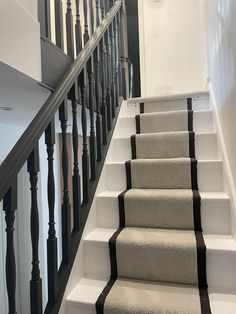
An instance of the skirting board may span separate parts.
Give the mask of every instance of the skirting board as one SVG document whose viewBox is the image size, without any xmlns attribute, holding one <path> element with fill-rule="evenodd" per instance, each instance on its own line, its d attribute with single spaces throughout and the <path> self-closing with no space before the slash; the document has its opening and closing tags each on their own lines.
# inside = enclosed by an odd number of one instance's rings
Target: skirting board
<svg viewBox="0 0 236 314">
<path fill-rule="evenodd" d="M 211 82 L 210 81 L 208 85 L 209 91 L 209 100 L 213 113 L 213 120 L 214 122 L 217 135 L 217 138 L 219 154 L 221 158 L 223 163 L 224 179 L 225 189 L 228 194 L 230 198 L 231 206 L 231 228 L 233 237 L 236 239 L 236 191 L 229 160 L 223 133 L 223 131 L 219 115 L 218 108 L 216 101 L 215 95 L 214 94 L 214 90 L 213 86 Z"/>
</svg>

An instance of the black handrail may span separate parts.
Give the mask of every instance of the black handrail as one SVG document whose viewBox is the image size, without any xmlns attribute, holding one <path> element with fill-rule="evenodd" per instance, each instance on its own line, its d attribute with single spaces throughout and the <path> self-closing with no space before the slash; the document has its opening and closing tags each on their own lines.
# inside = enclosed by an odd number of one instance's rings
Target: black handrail
<svg viewBox="0 0 236 314">
<path fill-rule="evenodd" d="M 18 174 L 34 147 L 42 135 L 55 113 L 59 108 L 60 105 L 70 90 L 72 86 L 81 72 L 102 38 L 113 20 L 115 16 L 120 9 L 122 4 L 122 0 L 117 0 L 114 5 L 100 25 L 91 37 L 74 62 L 70 66 L 61 80 L 58 84 L 54 91 L 49 97 L 23 134 L 16 144 L 4 160 L 0 167 L 0 200 L 2 199 L 15 179 L 16 174 Z"/>
<path fill-rule="evenodd" d="M 128 94 L 127 46 L 125 0 L 96 0 L 96 12 L 93 7 L 95 1 L 89 0 L 90 13 L 88 12 L 87 0 L 83 0 L 84 10 L 84 15 L 90 14 L 90 29 L 85 21 L 83 37 L 79 14 L 79 1 L 76 1 L 77 7 L 77 17 L 74 31 L 71 7 L 71 1 L 67 1 L 67 44 L 71 57 L 75 51 L 79 55 L 68 69 L 59 83 L 8 155 L 0 167 L 0 201 L 3 200 L 3 209 L 5 213 L 7 246 L 6 255 L 6 279 L 9 310 L 8 314 L 16 314 L 16 267 L 14 243 L 14 229 L 15 213 L 17 209 L 17 176 L 26 162 L 29 176 L 31 195 L 31 227 L 32 262 L 30 286 L 30 314 L 43 314 L 42 295 L 42 280 L 40 272 L 39 247 L 40 213 L 43 209 L 38 206 L 38 175 L 40 171 L 39 166 L 39 140 L 45 132 L 45 148 L 47 152 L 48 168 L 47 190 L 48 202 L 47 272 L 48 276 L 48 299 L 44 314 L 50 314 L 58 313 L 63 296 L 87 219 L 112 135 L 122 99 Z M 61 129 L 61 150 L 60 161 L 62 172 L 61 228 L 62 260 L 58 271 L 58 242 L 55 225 L 55 188 L 54 165 L 55 127 L 55 115 L 58 110 Z M 78 105 L 82 105 L 81 120 L 83 137 L 82 168 L 82 172 L 80 176 L 78 149 Z M 73 124 L 72 129 L 72 146 L 73 164 L 69 155 L 69 149 L 67 139 L 68 113 L 68 99 L 70 100 Z M 90 132 L 89 151 L 88 147 L 87 122 L 87 109 L 89 110 L 90 124 Z M 47 0 L 46 16 L 48 16 L 46 27 L 48 37 L 50 33 L 49 8 Z M 61 0 L 56 0 L 58 10 L 61 10 Z M 60 29 L 55 31 L 61 36 L 61 23 L 56 23 Z M 69 194 L 69 180 L 73 181 L 71 192 Z M 73 165 L 73 173 L 69 174 L 69 164 Z M 76 35 L 76 49 L 74 47 L 73 35 Z M 81 197 L 81 185 L 83 189 L 83 197 Z M 73 202 L 69 199 L 72 194 Z"/>
</svg>

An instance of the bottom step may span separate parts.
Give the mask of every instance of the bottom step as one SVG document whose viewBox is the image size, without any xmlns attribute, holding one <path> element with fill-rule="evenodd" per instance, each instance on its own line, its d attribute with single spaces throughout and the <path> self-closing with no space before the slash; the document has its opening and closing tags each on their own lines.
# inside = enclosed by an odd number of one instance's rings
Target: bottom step
<svg viewBox="0 0 236 314">
<path fill-rule="evenodd" d="M 67 314 L 96 314 L 95 306 L 95 302 L 105 286 L 107 282 L 103 281 L 87 279 L 82 279 L 72 292 L 67 298 L 66 311 Z M 213 291 L 209 291 L 210 302 L 211 306 L 212 314 L 235 314 L 236 310 L 236 294 L 227 294 L 217 293 Z M 162 295 L 164 293 L 163 288 L 166 289 L 163 285 L 158 286 L 158 291 L 161 291 Z M 181 293 L 181 289 L 177 288 L 176 294 Z M 171 289 L 176 289 L 175 287 L 171 286 Z"/>
</svg>

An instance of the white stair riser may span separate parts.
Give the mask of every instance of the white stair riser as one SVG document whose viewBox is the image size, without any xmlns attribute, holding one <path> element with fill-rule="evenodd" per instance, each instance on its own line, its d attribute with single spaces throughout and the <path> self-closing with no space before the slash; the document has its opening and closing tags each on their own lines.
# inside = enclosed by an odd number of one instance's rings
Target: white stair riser
<svg viewBox="0 0 236 314">
<path fill-rule="evenodd" d="M 207 234 L 214 234 L 229 235 L 231 230 L 230 223 L 230 205 L 229 200 L 225 199 L 207 199 L 201 198 L 201 218 L 202 222 L 203 232 Z M 98 228 L 118 228 L 119 224 L 119 220 L 118 197 L 108 197 L 98 196 L 96 200 L 96 224 Z"/>
<path fill-rule="evenodd" d="M 217 141 L 216 134 L 214 133 L 208 133 L 201 135 L 197 134 L 195 137 L 195 148 L 196 158 L 199 160 L 203 160 L 216 159 L 218 158 L 217 145 Z M 112 151 L 111 160 L 115 162 L 123 162 L 131 159 L 131 143 L 130 138 L 116 138 L 113 143 L 112 146 Z"/>
<path fill-rule="evenodd" d="M 220 161 L 213 162 L 204 162 L 198 163 L 198 185 L 200 191 L 209 192 L 211 191 L 218 192 L 223 190 L 223 183 L 222 162 Z M 126 180 L 125 163 L 111 163 L 106 165 L 106 186 L 107 190 L 117 191 L 121 191 L 126 190 Z"/>
<path fill-rule="evenodd" d="M 236 280 L 235 282 L 236 274 L 236 253 L 226 253 L 225 251 L 217 250 L 219 251 L 207 250 L 207 275 L 209 288 L 216 288 L 220 291 L 221 290 L 231 290 L 236 289 Z M 88 241 L 87 239 L 84 244 L 84 260 L 87 263 L 84 263 L 85 270 L 84 277 L 89 278 L 103 280 L 109 280 L 110 276 L 110 260 L 108 244 L 109 243 Z"/>
<path fill-rule="evenodd" d="M 197 98 L 193 98 L 192 105 L 193 112 L 194 111 L 209 110 L 209 98 L 207 97 L 199 97 Z M 121 115 L 122 116 L 133 116 L 140 113 L 140 108 L 139 104 L 128 104 L 122 108 Z M 185 102 L 186 104 L 186 101 L 182 101 Z M 171 101 L 170 102 L 171 104 Z"/>
<path fill-rule="evenodd" d="M 79 304 L 72 304 L 72 302 L 68 302 L 66 310 L 66 313 L 71 314 L 96 314 L 96 313 L 95 305 L 93 309 L 88 308 L 84 308 L 83 305 Z"/>
<path fill-rule="evenodd" d="M 196 133 L 211 132 L 213 131 L 212 115 L 212 111 L 200 111 L 198 112 L 194 112 L 193 119 L 193 129 Z M 119 119 L 118 123 L 118 127 L 114 135 L 117 137 L 129 137 L 134 134 L 136 134 L 136 130 L 135 119 L 134 117 L 124 117 Z"/>
</svg>

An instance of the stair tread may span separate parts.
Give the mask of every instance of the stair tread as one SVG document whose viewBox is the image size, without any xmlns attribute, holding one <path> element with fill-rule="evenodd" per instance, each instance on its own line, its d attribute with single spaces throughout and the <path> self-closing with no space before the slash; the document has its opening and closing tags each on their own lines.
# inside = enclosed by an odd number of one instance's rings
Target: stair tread
<svg viewBox="0 0 236 314">
<path fill-rule="evenodd" d="M 229 196 L 224 192 L 199 192 L 201 197 L 201 199 L 210 199 L 229 200 Z M 119 194 L 123 192 L 123 191 L 112 191 L 106 190 L 108 191 L 104 191 L 98 194 L 98 197 L 108 197 L 115 198 L 119 196 Z"/>
<path fill-rule="evenodd" d="M 129 98 L 127 102 L 128 105 L 134 105 L 138 103 L 153 102 L 173 101 L 178 100 L 184 100 L 188 98 L 194 98 L 192 99 L 199 98 L 204 98 L 209 99 L 209 91 L 207 90 L 200 90 L 202 91 L 197 91 L 193 93 L 182 93 L 170 95 L 150 96 L 143 97 Z"/>
<path fill-rule="evenodd" d="M 222 162 L 222 160 L 218 159 L 211 159 L 207 160 L 198 160 L 197 162 L 200 164 L 221 164 Z M 110 161 L 105 164 L 109 165 L 124 165 L 126 161 Z M 191 159 L 189 158 L 182 157 L 180 158 L 168 158 L 156 159 L 157 160 L 162 160 L 166 161 L 175 159 L 178 160 L 178 159 L 180 160 Z M 138 160 L 153 160 L 151 161 L 156 160 L 154 159 L 135 159 Z"/>
<path fill-rule="evenodd" d="M 89 309 L 95 313 L 95 303 L 106 284 L 106 281 L 89 279 L 83 277 L 77 285 L 67 297 L 67 304 L 73 304 L 73 308 L 85 308 Z M 225 293 L 219 292 L 209 289 L 209 296 L 212 310 L 212 314 L 234 314 L 236 305 L 236 291 L 232 291 L 231 293 Z M 176 289 L 182 285 L 175 285 Z"/>
<path fill-rule="evenodd" d="M 214 251 L 222 251 L 226 253 L 236 253 L 236 242 L 232 236 L 233 235 L 213 235 L 203 234 L 204 238 L 207 249 L 207 250 Z M 111 228 L 112 229 L 106 228 L 96 228 L 86 236 L 84 240 L 87 242 L 94 243 L 95 245 L 99 245 L 107 247 L 107 244 L 109 240 L 114 233 L 117 229 Z M 166 229 L 160 229 L 161 230 L 165 230 L 166 233 Z"/>
<path fill-rule="evenodd" d="M 211 136 L 215 136 L 218 134 L 214 131 L 210 131 L 212 132 L 194 132 L 196 137 Z M 119 136 L 114 136 L 114 140 L 130 140 L 130 138 L 128 137 L 123 136 L 117 137 Z M 173 132 L 162 132 L 165 133 L 175 133 L 175 134 L 179 132 L 184 132 L 186 131 L 181 131 L 175 132 L 171 131 Z M 157 133 L 146 133 L 149 134 L 159 134 Z"/>
</svg>

